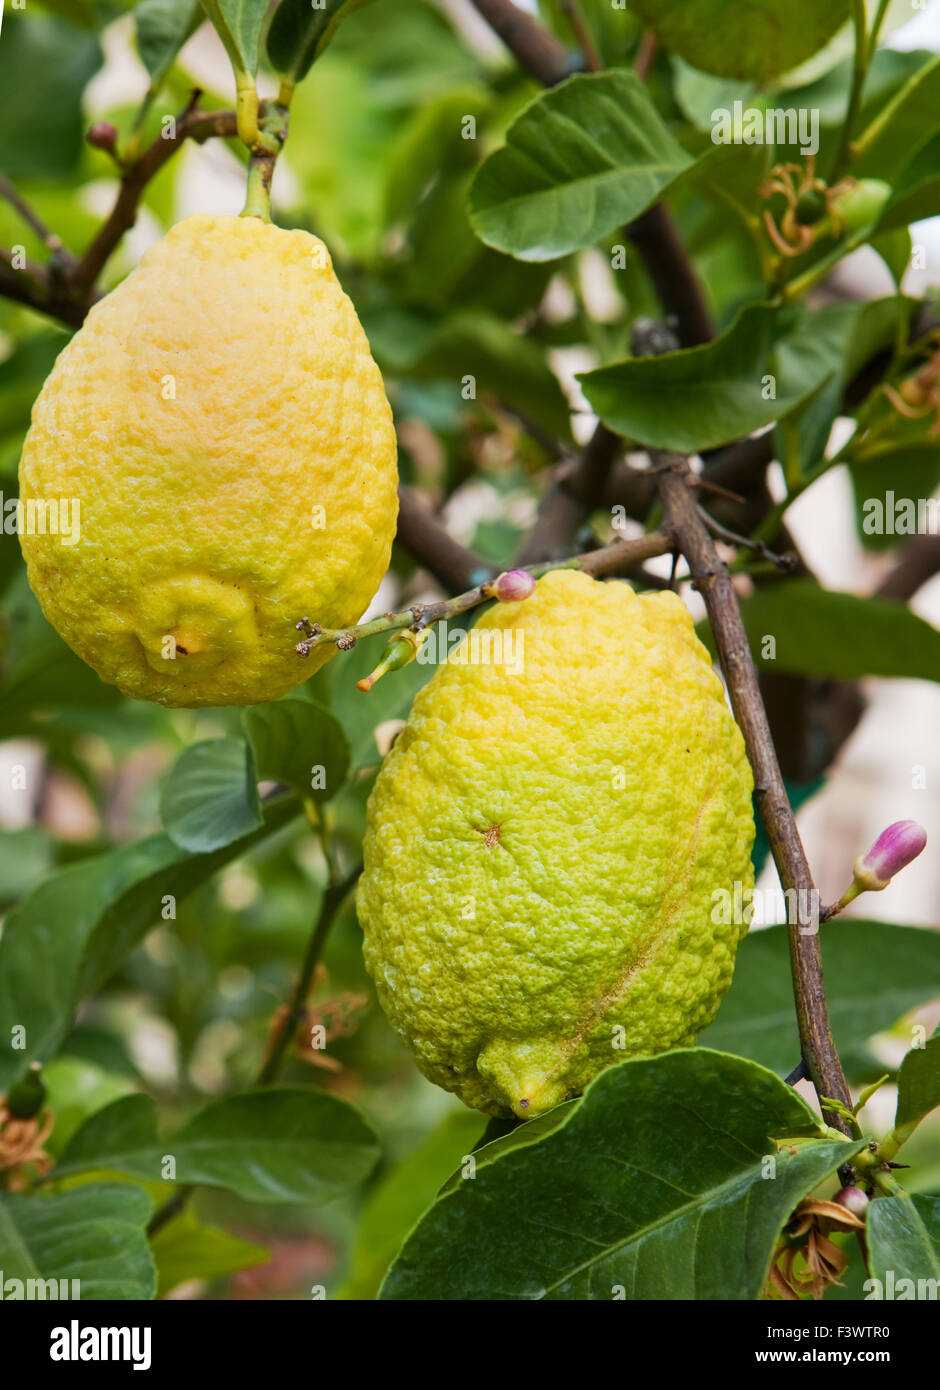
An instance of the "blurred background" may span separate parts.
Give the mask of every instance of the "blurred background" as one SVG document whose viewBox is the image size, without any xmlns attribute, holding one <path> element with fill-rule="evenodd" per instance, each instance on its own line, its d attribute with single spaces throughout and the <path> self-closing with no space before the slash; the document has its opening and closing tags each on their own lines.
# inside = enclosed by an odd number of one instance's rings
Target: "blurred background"
<svg viewBox="0 0 940 1390">
<path fill-rule="evenodd" d="M 533 92 L 467 0 L 382 0 L 349 20 L 296 97 L 272 192 L 276 220 L 312 229 L 327 241 L 384 369 L 399 426 L 403 478 L 420 490 L 456 537 L 493 564 L 506 565 L 535 515 L 554 436 L 571 408 L 573 441 L 585 442 L 595 424 L 573 376 L 627 343 L 631 318 L 655 310 L 637 264 L 616 276 L 598 250 L 554 266 L 520 265 L 481 247 L 470 230 L 461 201 L 474 166 Z M 90 1007 L 48 1075 L 59 1118 L 52 1146 L 59 1149 L 84 1114 L 141 1084 L 160 1099 L 170 1126 L 196 1101 L 247 1084 L 303 949 L 326 876 L 322 855 L 310 830 L 295 827 L 278 834 L 181 905 L 177 921 L 160 925 Z M 237 727 L 237 711 L 165 711 L 127 701 L 100 684 L 48 630 L 27 588 L 15 536 L 1 535 L 0 910 L 14 903 L 55 866 L 159 829 L 159 780 L 184 747 Z M 200 1195 L 200 1214 L 274 1254 L 271 1260 L 220 1279 L 165 1289 L 177 1297 L 304 1297 L 314 1284 L 334 1295 L 372 1296 L 384 1266 L 386 1233 L 416 1218 L 455 1163 L 479 1139 L 485 1121 L 424 1081 L 384 1020 L 362 966 L 358 925 L 349 906 L 334 929 L 314 998 L 332 1035 L 328 1055 L 292 1061 L 292 1072 L 356 1101 L 377 1124 L 386 1147 L 382 1170 L 366 1197 L 318 1210 L 249 1207 L 222 1193 Z M 37 12 L 29 46 L 8 24 L 0 36 L 0 85 L 19 114 L 0 137 L 0 164 L 69 247 L 83 246 L 113 202 L 118 179 L 106 156 L 82 143 L 82 130 L 95 119 L 129 130 L 149 80 L 135 48 L 133 16 L 113 6 L 99 39 L 89 17 L 94 0 L 66 0 Z M 823 785 L 802 806 L 798 821 L 825 901 L 838 897 L 850 879 L 852 862 L 892 820 L 914 818 L 929 829 L 929 848 L 883 895 L 868 895 L 848 911 L 861 916 L 936 927 L 940 898 L 940 683 L 871 679 L 863 683 L 864 712 Z M 106 284 L 116 283 L 171 223 L 195 211 L 238 213 L 244 201 L 244 169 L 234 148 L 214 140 L 184 148 L 150 186 L 138 221 L 107 268 Z M 897 551 L 866 548 L 856 530 L 852 480 L 838 467 L 809 489 L 788 512 L 792 533 L 809 565 L 825 586 L 870 594 L 897 560 Z M 14 497 L 18 456 L 33 399 L 68 332 L 17 306 L 0 301 L 0 488 Z M 145 125 L 147 138 L 201 86 L 205 110 L 232 105 L 229 63 L 213 31 L 205 25 L 188 43 Z M 729 306 L 751 292 L 757 268 L 746 251 L 715 251 L 709 228 L 681 205 L 677 214 L 717 301 Z M 378 686 L 357 719 L 382 742 L 429 669 L 413 667 Z M 894 292 L 882 259 L 867 248 L 849 258 L 823 296 L 874 298 Z M 919 10 L 893 4 L 890 47 L 940 50 L 940 2 Z M 440 587 L 399 551 L 370 612 L 441 593 Z M 353 683 L 379 658 L 368 643 L 313 678 L 317 694 L 357 700 Z M 904 290 L 922 296 L 940 283 L 940 218 L 912 228 L 927 268 L 907 271 Z M 367 771 L 336 806 L 337 836 L 355 854 L 371 778 Z M 926 1123 L 914 1144 L 924 1187 L 940 1180 L 940 1132 Z M 9 206 L 0 201 L 0 244 L 43 251 Z M 911 600 L 915 612 L 940 628 L 940 573 Z M 911 1039 L 908 1024 L 873 1044 L 885 1067 L 895 1067 Z M 481 383 L 480 400 L 466 402 L 455 385 L 467 361 Z M 889 1085 L 871 1103 L 875 1121 L 889 1123 L 895 1098 Z M 580 541 L 609 539 L 610 518 L 599 515 Z M 476 114 L 477 141 L 460 140 L 460 119 Z M 933 1026 L 940 1006 L 917 1017 Z M 667 559 L 649 567 L 669 576 Z M 774 887 L 772 867 L 758 886 Z"/>
</svg>

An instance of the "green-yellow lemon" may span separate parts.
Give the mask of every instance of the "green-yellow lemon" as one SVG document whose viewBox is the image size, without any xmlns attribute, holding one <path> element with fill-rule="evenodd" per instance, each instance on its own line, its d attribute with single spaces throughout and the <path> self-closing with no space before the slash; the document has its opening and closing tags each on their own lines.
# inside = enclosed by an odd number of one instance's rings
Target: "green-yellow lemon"
<svg viewBox="0 0 940 1390">
<path fill-rule="evenodd" d="M 98 305 L 60 355 L 35 405 L 20 465 L 24 523 L 19 529 L 31 585 L 47 617 L 74 650 L 106 681 L 137 698 L 181 706 L 245 704 L 276 698 L 312 674 L 333 649 L 316 649 L 306 660 L 294 651 L 303 617 L 329 628 L 355 623 L 374 594 L 387 566 L 397 513 L 395 436 L 382 379 L 353 306 L 339 285 L 324 243 L 302 230 L 284 230 L 251 217 L 197 215 L 180 222 L 145 254 L 138 268 Z"/>
<path fill-rule="evenodd" d="M 572 570 L 543 577 L 529 600 L 493 607 L 416 698 L 410 718 L 386 758 L 370 800 L 358 901 L 366 961 L 384 1009 L 427 1077 L 486 1113 L 530 1117 L 578 1093 L 603 1068 L 624 1058 L 686 1045 L 711 1021 L 732 977 L 735 951 L 747 925 L 734 919 L 735 884 L 745 899 L 752 884 L 752 780 L 742 738 L 683 602 L 671 592 L 638 595 L 623 582 L 601 583 Z"/>
</svg>

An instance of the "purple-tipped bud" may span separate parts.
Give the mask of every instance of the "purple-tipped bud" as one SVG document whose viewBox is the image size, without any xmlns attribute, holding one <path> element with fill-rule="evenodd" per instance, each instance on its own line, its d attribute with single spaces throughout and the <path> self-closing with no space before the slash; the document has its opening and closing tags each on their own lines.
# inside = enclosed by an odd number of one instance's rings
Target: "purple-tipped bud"
<svg viewBox="0 0 940 1390">
<path fill-rule="evenodd" d="M 926 831 L 915 821 L 907 820 L 893 823 L 883 831 L 870 850 L 856 861 L 854 870 L 856 880 L 864 889 L 877 891 L 885 888 L 895 874 L 916 858 L 924 849 L 927 838 Z"/>
<path fill-rule="evenodd" d="M 106 122 L 94 122 L 87 132 L 86 139 L 91 146 L 112 154 L 116 148 L 118 132 L 113 124 Z"/>
<path fill-rule="evenodd" d="M 504 602 L 514 602 L 523 600 L 529 597 L 536 587 L 536 581 L 530 573 L 524 570 L 514 570 L 500 574 L 492 583 L 491 590 L 494 597 Z"/>
<path fill-rule="evenodd" d="M 835 1203 L 844 1207 L 858 1218 L 863 1220 L 870 1200 L 863 1190 L 855 1186 L 848 1186 L 841 1189 L 832 1199 Z"/>
</svg>

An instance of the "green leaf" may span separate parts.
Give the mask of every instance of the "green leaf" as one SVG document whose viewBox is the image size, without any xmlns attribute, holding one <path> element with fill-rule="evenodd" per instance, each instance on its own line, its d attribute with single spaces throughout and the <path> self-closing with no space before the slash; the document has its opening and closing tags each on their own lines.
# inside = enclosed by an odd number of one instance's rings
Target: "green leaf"
<svg viewBox="0 0 940 1390">
<path fill-rule="evenodd" d="M 937 1298 L 940 1287 L 940 1197 L 906 1194 L 902 1196 L 878 1197 L 870 1206 L 866 1220 L 870 1274 L 881 1283 L 881 1290 L 873 1289 L 866 1283 L 866 1295 L 871 1298 L 876 1291 L 883 1298 L 902 1299 Z M 900 1285 L 901 1280 L 929 1280 L 926 1290 L 918 1292 L 916 1285 Z"/>
<path fill-rule="evenodd" d="M 157 1297 L 162 1298 L 179 1284 L 192 1280 L 216 1280 L 238 1271 L 265 1263 L 270 1257 L 270 1252 L 256 1243 L 245 1240 L 219 1228 L 202 1224 L 188 1206 L 183 1212 L 158 1230 L 151 1240 L 151 1249 L 156 1262 L 158 1277 Z"/>
<path fill-rule="evenodd" d="M 833 1035 L 841 1056 L 853 1054 L 874 1034 L 889 1028 L 910 1010 L 940 996 L 940 933 L 921 928 L 854 919 L 825 924 L 821 929 L 820 942 Z M 739 948 L 732 986 L 721 1005 L 715 1022 L 699 1036 L 698 1043 L 750 1058 L 785 1076 L 799 1062 L 800 1050 L 791 983 L 787 927 L 776 926 L 750 932 Z"/>
<path fill-rule="evenodd" d="M 891 229 L 903 230 L 912 223 L 940 214 L 940 133 L 933 135 L 905 166 L 894 182 L 892 195 L 879 223 L 879 231 L 886 232 Z"/>
<path fill-rule="evenodd" d="M 46 1146 L 48 1152 L 56 1156 L 62 1151 L 72 1135 L 89 1116 L 134 1090 L 134 1083 L 125 1075 L 114 1075 L 87 1061 L 73 1056 L 60 1055 L 43 1068 L 42 1079 L 47 1088 L 46 1106 L 55 1116 L 55 1127 Z"/>
<path fill-rule="evenodd" d="M 73 1014 L 82 998 L 98 988 L 164 913 L 175 912 L 175 904 L 234 858 L 238 858 L 299 813 L 297 798 L 286 796 L 265 806 L 265 823 L 260 830 L 209 855 L 191 855 L 177 847 L 166 835 L 156 835 L 70 866 L 50 875 L 6 918 L 0 940 L 0 1092 L 33 1060 L 45 1060 L 54 1054 L 68 1030 Z"/>
<path fill-rule="evenodd" d="M 134 8 L 134 15 L 138 48 L 141 59 L 151 79 L 151 85 L 155 88 L 162 83 L 183 46 L 205 19 L 205 12 L 199 0 L 143 0 Z"/>
<path fill-rule="evenodd" d="M 740 78 L 763 83 L 810 58 L 832 37 L 849 15 L 849 0 L 837 0 L 822 6 L 815 0 L 791 0 L 785 5 L 778 0 L 751 0 L 747 6 L 736 10 L 731 24 L 726 0 L 626 0 L 630 9 L 658 36 L 663 46 L 704 72 L 728 78 Z"/>
<path fill-rule="evenodd" d="M 340 722 L 327 708 L 311 699 L 292 698 L 253 707 L 243 711 L 243 723 L 253 754 L 258 777 L 288 783 L 305 796 L 322 803 L 332 798 L 343 786 L 349 769 L 350 757 L 349 744 Z"/>
<path fill-rule="evenodd" d="M 19 899 L 52 869 L 54 858 L 54 847 L 49 833 L 37 826 L 29 826 L 18 830 L 5 830 L 0 839 L 0 904 L 5 904 Z"/>
<path fill-rule="evenodd" d="M 367 4 L 371 0 L 321 0 L 319 7 L 314 7 L 310 0 L 281 0 L 274 14 L 267 36 L 267 53 L 273 68 L 296 81 L 303 80 L 312 65 L 331 41 L 337 27 L 349 14 Z"/>
<path fill-rule="evenodd" d="M 73 1136 L 54 1171 L 55 1179 L 76 1173 L 106 1169 L 157 1182 L 164 1176 L 167 1155 L 175 1160 L 175 1181 L 230 1189 L 249 1202 L 327 1202 L 357 1186 L 372 1170 L 378 1157 L 378 1139 L 359 1113 L 349 1103 L 321 1092 L 296 1088 L 272 1088 L 223 1098 L 202 1109 L 171 1138 L 158 1138 L 156 1105 L 149 1096 L 139 1095 L 123 1098 L 91 1117 Z"/>
<path fill-rule="evenodd" d="M 564 1121 L 537 1142 L 511 1148 L 439 1199 L 415 1229 L 388 1273 L 381 1296 L 387 1299 L 755 1299 L 763 1287 L 779 1231 L 800 1199 L 863 1145 L 813 1141 L 776 1154 L 775 1138 L 820 1135 L 819 1120 L 795 1092 L 763 1068 L 719 1053 L 690 1049 L 622 1063 L 599 1076 Z M 769 1156 L 775 1156 L 774 1177 L 767 1176 Z"/>
<path fill-rule="evenodd" d="M 885 230 L 871 238 L 870 245 L 883 260 L 898 288 L 911 265 L 913 247 L 911 235 L 906 222 L 891 229 Z M 940 195 L 940 179 L 937 180 L 937 188 Z M 938 196 L 938 210 L 940 210 L 940 196 Z"/>
<path fill-rule="evenodd" d="M 857 533 L 862 544 L 872 550 L 884 550 L 900 545 L 920 528 L 919 510 L 927 503 L 940 483 L 940 449 L 935 441 L 925 441 L 908 444 L 896 444 L 850 464 L 849 470 L 854 491 Z"/>
<path fill-rule="evenodd" d="M 96 35 L 50 15 L 33 15 L 30 10 L 11 10 L 8 4 L 0 47 L 0 90 L 3 94 L 4 115 L 0 127 L 0 166 L 11 179 L 59 179 L 68 176 L 77 167 L 83 148 L 82 98 L 86 85 L 102 64 L 103 53 Z"/>
<path fill-rule="evenodd" d="M 186 749 L 171 771 L 161 789 L 160 814 L 167 833 L 176 845 L 193 853 L 211 852 L 249 834 L 261 824 L 262 818 L 251 749 L 245 741 L 235 738 L 220 738 L 200 742 Z"/>
<path fill-rule="evenodd" d="M 201 0 L 204 9 L 219 34 L 236 72 L 240 70 L 252 76 L 257 74 L 261 33 L 268 8 L 268 0 Z"/>
<path fill-rule="evenodd" d="M 904 1132 L 905 1141 L 925 1116 L 940 1105 L 940 1036 L 935 1036 L 927 1041 L 924 1047 L 909 1050 L 902 1062 L 898 1076 L 898 1097 L 895 1121 L 895 1130 Z"/>
<path fill-rule="evenodd" d="M 793 579 L 760 587 L 741 603 L 742 615 L 756 663 L 764 669 L 840 679 L 878 676 L 940 680 L 940 632 L 899 602 L 825 590 L 809 579 Z M 764 640 L 773 636 L 776 646 L 774 659 L 763 656 Z"/>
<path fill-rule="evenodd" d="M 907 186 L 914 187 L 925 166 L 918 163 L 918 156 L 923 149 L 925 161 L 930 161 L 924 146 L 938 134 L 937 110 L 940 99 L 940 64 L 935 53 L 923 52 L 920 66 L 899 89 L 898 95 L 903 94 L 876 138 L 853 162 L 852 173 L 858 177 L 880 177 L 894 185 L 897 180 L 906 180 L 907 171 L 913 164 L 917 171 Z M 883 218 L 882 226 L 894 224 L 890 202 Z M 869 118 L 879 113 L 868 111 Z"/>
<path fill-rule="evenodd" d="M 559 438 L 570 439 L 570 407 L 543 349 L 494 315 L 473 307 L 456 311 L 437 321 L 398 312 L 363 314 L 363 322 L 379 364 L 393 372 L 421 379 L 451 379 L 455 401 L 461 401 L 465 377 L 473 377 L 477 397 L 490 392 L 505 404 L 534 419 Z"/>
<path fill-rule="evenodd" d="M 344 1298 L 369 1301 L 375 1298 L 387 1269 L 408 1233 L 435 1198 L 445 1180 L 479 1140 L 484 1117 L 468 1109 L 449 1115 L 412 1154 L 390 1171 L 371 1191 L 360 1216 L 350 1275 L 343 1291 Z"/>
<path fill-rule="evenodd" d="M 896 337 L 899 311 L 911 302 L 893 296 L 869 302 L 831 305 L 816 311 L 800 305 L 781 314 L 772 356 L 772 369 L 791 391 L 805 386 L 806 400 L 787 418 L 787 426 L 796 428 L 801 469 L 805 473 L 822 459 L 836 417 L 840 414 L 847 383 L 880 351 L 893 346 Z M 827 372 L 828 378 L 817 392 L 812 389 Z"/>
<path fill-rule="evenodd" d="M 126 1183 L 96 1182 L 56 1195 L 15 1196 L 0 1192 L 0 1268 L 5 1286 L 10 1279 L 79 1280 L 81 1300 L 140 1300 L 154 1297 L 156 1279 L 153 1261 L 147 1242 L 145 1229 L 153 1204 L 144 1190 Z M 8 1287 L 4 1298 L 11 1297 Z M 45 1291 L 34 1296 L 45 1297 Z"/>
<path fill-rule="evenodd" d="M 653 357 L 634 358 L 578 376 L 587 399 L 608 427 L 648 447 L 692 453 L 734 440 L 780 418 L 824 384 L 833 367 L 826 351 L 810 344 L 788 371 L 781 368 L 768 383 L 765 369 L 777 313 L 769 304 L 748 305 L 724 333 L 706 345 Z"/>
<path fill-rule="evenodd" d="M 549 260 L 587 246 L 645 212 L 693 162 L 668 132 L 641 81 L 627 70 L 575 75 L 534 100 L 508 128 L 505 145 L 481 164 L 470 190 L 470 217 L 477 234 L 489 245 L 524 260 Z"/>
</svg>

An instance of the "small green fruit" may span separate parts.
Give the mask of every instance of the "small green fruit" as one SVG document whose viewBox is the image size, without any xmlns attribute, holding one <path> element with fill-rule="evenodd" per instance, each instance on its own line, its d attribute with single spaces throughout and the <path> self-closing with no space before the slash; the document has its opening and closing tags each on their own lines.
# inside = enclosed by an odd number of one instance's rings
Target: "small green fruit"
<svg viewBox="0 0 940 1390">
<path fill-rule="evenodd" d="M 855 182 L 832 201 L 832 212 L 835 225 L 844 234 L 853 234 L 877 222 L 892 193 L 892 187 L 881 179 L 862 179 Z"/>
<path fill-rule="evenodd" d="M 37 1115 L 45 1102 L 47 1090 L 40 1076 L 40 1063 L 32 1063 L 24 1078 L 12 1086 L 6 1098 L 6 1107 L 12 1117 L 21 1120 L 30 1119 Z"/>
</svg>

